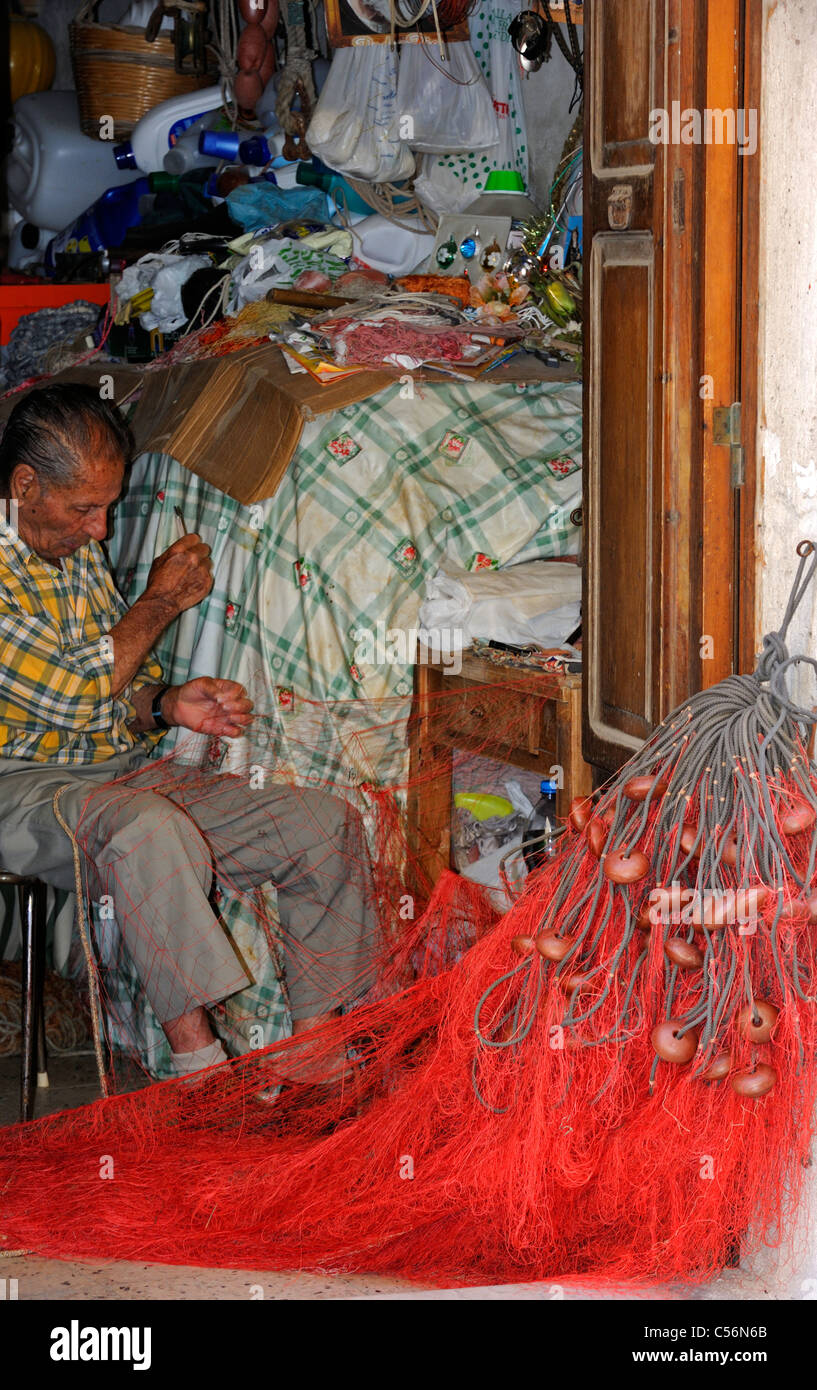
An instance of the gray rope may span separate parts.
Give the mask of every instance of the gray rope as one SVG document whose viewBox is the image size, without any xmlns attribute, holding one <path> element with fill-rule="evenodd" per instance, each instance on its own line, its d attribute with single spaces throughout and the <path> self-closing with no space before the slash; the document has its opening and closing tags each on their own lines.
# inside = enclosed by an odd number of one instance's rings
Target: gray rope
<svg viewBox="0 0 817 1390">
<path fill-rule="evenodd" d="M 780 937 L 787 891 L 812 892 L 817 864 L 817 834 L 784 836 L 777 831 L 778 817 L 792 803 L 802 802 L 817 814 L 817 793 L 806 745 L 817 713 L 793 700 L 789 684 L 793 670 L 804 665 L 817 673 L 817 660 L 803 655 L 790 656 L 785 642 L 792 620 L 817 574 L 817 552 L 812 541 L 798 545 L 799 563 L 780 627 L 766 636 L 753 674 L 732 676 L 694 695 L 665 719 L 597 799 L 595 813 L 609 821 L 600 863 L 591 881 L 576 889 L 589 852 L 585 834 L 569 835 L 538 930 L 576 937 L 564 959 L 553 963 L 535 952 L 483 992 L 473 1020 L 479 1044 L 492 1050 L 517 1045 L 530 1033 L 533 1011 L 548 985 L 580 970 L 592 992 L 574 990 L 566 1003 L 563 1025 L 582 1046 L 622 1045 L 643 1026 L 642 1005 L 635 988 L 649 953 L 643 946 L 632 959 L 638 908 L 653 884 L 693 891 L 700 905 L 732 890 L 736 906 L 740 889 L 757 883 L 777 892 L 777 904 L 770 922 L 758 918 L 753 929 L 740 936 L 703 920 L 699 935 L 704 958 L 701 970 L 687 973 L 665 957 L 663 1012 L 666 1019 L 677 1017 L 677 1035 L 698 1032 L 699 1053 L 693 1076 L 705 1069 L 735 1008 L 756 1005 L 752 982 L 775 979 L 782 998 L 813 1002 L 794 930 Z M 604 872 L 603 855 L 614 846 L 626 855 L 638 846 L 651 862 L 651 878 L 626 888 L 609 881 Z M 592 1022 L 628 969 L 629 975 L 614 1022 L 602 1035 L 592 1033 Z M 624 795 L 625 782 L 634 777 L 653 777 L 653 786 L 641 804 Z M 599 955 L 613 919 L 624 923 L 616 945 Z M 692 822 L 697 828 L 689 850 L 681 849 L 681 828 Z M 511 992 L 498 1023 L 494 1002 L 498 987 Z M 659 926 L 662 948 L 679 927 L 666 921 Z M 510 1041 L 497 1036 L 511 1018 L 515 1025 Z M 806 1052 L 794 1017 L 801 1062 Z M 663 798 L 656 792 L 660 780 L 669 783 Z M 657 1056 L 650 1072 L 650 1087 L 657 1077 Z M 726 861 L 729 847 L 734 846 L 734 865 Z M 696 935 L 688 923 L 687 942 Z"/>
</svg>

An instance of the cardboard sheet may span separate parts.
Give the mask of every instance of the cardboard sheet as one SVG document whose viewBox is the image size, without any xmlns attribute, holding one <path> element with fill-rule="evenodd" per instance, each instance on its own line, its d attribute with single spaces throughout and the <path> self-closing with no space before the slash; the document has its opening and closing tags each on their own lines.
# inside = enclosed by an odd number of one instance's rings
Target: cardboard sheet
<svg viewBox="0 0 817 1390">
<path fill-rule="evenodd" d="M 298 444 L 305 420 L 366 398 L 387 386 L 393 378 L 385 373 L 367 372 L 322 386 L 307 375 L 291 375 L 277 347 L 265 344 L 222 357 L 175 365 L 165 371 L 146 373 L 142 392 L 132 424 L 138 450 L 160 450 L 170 454 L 201 477 L 244 505 L 273 496 Z"/>
</svg>

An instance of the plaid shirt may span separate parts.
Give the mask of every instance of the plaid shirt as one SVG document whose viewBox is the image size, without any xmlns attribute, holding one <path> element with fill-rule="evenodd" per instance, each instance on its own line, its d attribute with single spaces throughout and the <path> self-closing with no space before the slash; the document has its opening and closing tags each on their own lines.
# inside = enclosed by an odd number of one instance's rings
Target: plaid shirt
<svg viewBox="0 0 817 1390">
<path fill-rule="evenodd" d="M 128 609 L 116 589 L 101 546 L 93 541 L 62 561 L 62 569 L 35 556 L 0 515 L 0 757 L 73 765 L 99 762 L 157 736 L 133 734 L 126 725 L 136 714 L 130 696 L 142 686 L 159 684 L 163 672 L 155 659 L 146 660 L 130 684 L 116 697 L 112 694 L 113 644 L 101 641 Z"/>
</svg>

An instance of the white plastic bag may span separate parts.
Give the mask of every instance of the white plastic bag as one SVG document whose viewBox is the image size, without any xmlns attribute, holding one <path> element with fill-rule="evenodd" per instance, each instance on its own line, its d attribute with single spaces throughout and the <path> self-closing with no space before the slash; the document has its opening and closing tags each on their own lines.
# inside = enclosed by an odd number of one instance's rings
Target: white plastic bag
<svg viewBox="0 0 817 1390">
<path fill-rule="evenodd" d="M 581 571 L 577 566 L 556 561 L 531 561 L 502 569 L 471 572 L 441 569 L 426 581 L 426 597 L 419 610 L 420 639 L 428 646 L 456 651 L 471 644 L 474 638 L 503 641 L 519 645 L 536 643 L 544 647 L 561 647 L 580 621 Z"/>
<path fill-rule="evenodd" d="M 431 153 L 468 152 L 491 148 L 499 143 L 499 128 L 491 95 L 469 40 L 447 44 L 447 62 L 441 63 L 434 45 L 425 43 L 403 44 L 401 48 L 397 103 L 405 137 L 413 149 Z"/>
<path fill-rule="evenodd" d="M 399 181 L 410 177 L 415 167 L 414 155 L 408 145 L 400 138 L 397 97 L 397 59 L 389 44 L 379 43 L 336 49 L 330 70 L 307 131 L 307 140 L 312 152 L 334 170 L 357 179 L 375 182 Z"/>
<path fill-rule="evenodd" d="M 179 255 L 168 252 L 147 254 L 125 269 L 117 285 L 117 303 L 122 306 L 135 295 L 147 288 L 153 288 L 153 296 L 149 308 L 140 315 L 141 326 L 147 331 L 171 332 L 185 323 L 188 317 L 182 305 L 181 292 L 183 286 L 196 270 L 213 265 L 211 259 L 204 255 Z"/>
<path fill-rule="evenodd" d="M 478 0 L 478 6 L 469 19 L 470 36 L 477 60 L 487 80 L 498 122 L 499 140 L 493 148 L 462 155 L 425 156 L 414 185 L 417 195 L 438 214 L 462 212 L 478 197 L 490 172 L 495 169 L 516 169 L 522 174 L 527 186 L 529 176 L 526 128 L 519 63 L 508 33 L 508 26 L 520 10 L 520 0 Z"/>
</svg>

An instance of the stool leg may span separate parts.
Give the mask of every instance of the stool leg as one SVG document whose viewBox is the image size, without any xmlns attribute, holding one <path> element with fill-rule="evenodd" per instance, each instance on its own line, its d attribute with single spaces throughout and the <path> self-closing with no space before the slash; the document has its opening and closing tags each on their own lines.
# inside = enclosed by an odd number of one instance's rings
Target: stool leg
<svg viewBox="0 0 817 1390">
<path fill-rule="evenodd" d="M 34 886 L 35 892 L 34 918 L 35 922 L 35 964 L 36 1010 L 37 1019 L 36 1036 L 37 1088 L 47 1088 L 49 1084 L 46 1043 L 44 989 L 47 925 L 46 902 L 46 886 L 38 881 Z"/>
<path fill-rule="evenodd" d="M 30 1120 L 33 1116 L 34 1106 L 35 1073 L 34 1069 L 36 1028 L 37 1024 L 35 959 L 36 953 L 36 916 L 34 884 L 28 882 L 19 885 L 19 896 L 22 936 L 22 1010 L 21 1107 L 20 1116 L 22 1121 Z"/>
</svg>

